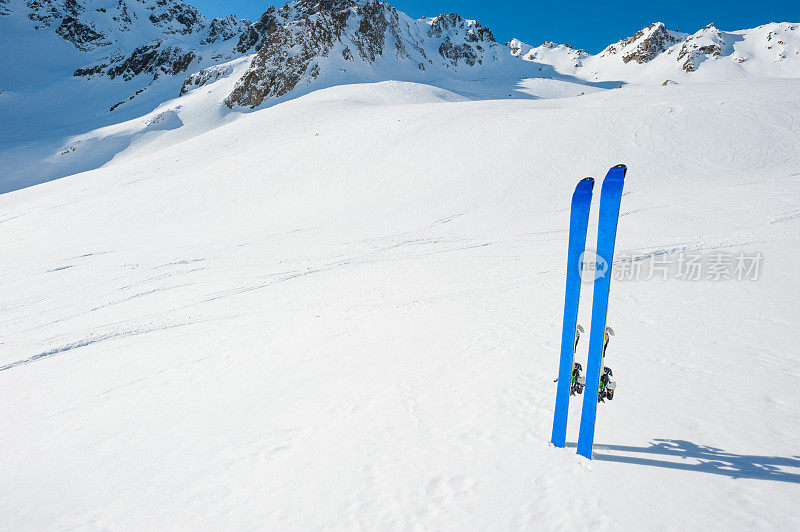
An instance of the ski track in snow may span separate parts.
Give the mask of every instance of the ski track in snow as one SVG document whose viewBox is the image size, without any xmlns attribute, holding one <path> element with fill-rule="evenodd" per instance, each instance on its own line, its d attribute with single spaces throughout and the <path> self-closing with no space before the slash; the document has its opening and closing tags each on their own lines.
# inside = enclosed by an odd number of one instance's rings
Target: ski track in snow
<svg viewBox="0 0 800 532">
<path fill-rule="evenodd" d="M 172 325 L 157 327 L 153 328 L 111 333 L 73 342 L 38 354 L 23 360 L 20 360 L 0 367 L 0 371 L 4 371 L 45 358 L 62 354 L 68 351 L 88 346 L 97 343 L 116 338 L 121 338 L 146 334 L 175 327 L 181 327 L 187 324 L 181 324 L 179 325 Z"/>
</svg>

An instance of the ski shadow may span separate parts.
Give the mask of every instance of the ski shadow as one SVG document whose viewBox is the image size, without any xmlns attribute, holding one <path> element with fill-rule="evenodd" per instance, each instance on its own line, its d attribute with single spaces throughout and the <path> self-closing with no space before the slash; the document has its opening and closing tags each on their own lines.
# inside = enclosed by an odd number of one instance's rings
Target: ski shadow
<svg viewBox="0 0 800 532">
<path fill-rule="evenodd" d="M 632 464 L 714 474 L 736 478 L 768 480 L 800 484 L 800 456 L 789 457 L 735 454 L 713 447 L 693 443 L 685 440 L 655 439 L 646 447 L 595 444 L 594 460 Z M 675 461 L 644 456 L 633 456 L 616 452 L 644 455 L 657 455 L 682 459 L 682 461 Z M 797 468 L 797 472 L 786 471 L 787 468 Z M 576 447 L 576 443 L 567 443 L 567 447 Z M 614 454 L 602 452 L 611 450 Z"/>
</svg>

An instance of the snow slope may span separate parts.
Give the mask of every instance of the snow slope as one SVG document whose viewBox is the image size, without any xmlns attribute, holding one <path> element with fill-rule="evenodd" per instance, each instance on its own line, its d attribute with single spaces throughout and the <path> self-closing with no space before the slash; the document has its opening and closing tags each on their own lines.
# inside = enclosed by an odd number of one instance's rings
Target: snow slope
<svg viewBox="0 0 800 532">
<path fill-rule="evenodd" d="M 272 7 L 255 23 L 230 17 L 208 21 L 194 7 L 175 0 L 148 0 L 105 2 L 58 0 L 31 2 L 12 0 L 0 16 L 0 120 L 5 126 L 0 133 L 0 164 L 7 169 L 0 177 L 0 193 L 103 166 L 133 143 L 162 147 L 234 120 L 247 106 L 272 105 L 318 89 L 345 83 L 392 80 L 421 81 L 459 92 L 469 98 L 537 97 L 531 90 L 517 90 L 516 86 L 534 67 L 511 56 L 486 28 L 453 14 L 415 21 L 384 3 L 361 0 L 340 0 L 317 3 L 298 0 L 279 8 Z M 154 133 L 150 121 L 166 110 L 178 116 Z"/>
<path fill-rule="evenodd" d="M 99 167 L 134 151 L 162 149 L 235 120 L 251 109 L 275 105 L 321 89 L 344 84 L 398 80 L 435 86 L 469 99 L 546 99 L 579 96 L 628 84 L 645 85 L 773 77 L 800 78 L 800 24 L 778 23 L 728 33 L 710 25 L 692 35 L 675 32 L 658 22 L 592 56 L 582 50 L 549 42 L 534 48 L 514 38 L 507 46 L 496 42 L 489 28 L 453 13 L 415 20 L 386 3 L 372 0 L 293 0 L 281 7 L 270 7 L 255 23 L 230 16 L 209 21 L 195 7 L 177 0 L 6 0 L 0 10 L 0 92 L 0 156 L 0 194 Z"/>
<path fill-rule="evenodd" d="M 795 273 L 800 262 L 800 80 L 784 79 L 635 87 L 559 99 L 470 101 L 438 87 L 398 82 L 338 86 L 269 107 L 158 149 L 140 149 L 91 171 L 0 196 L 0 237 L 5 245 L 0 276 L 0 400 L 5 407 L 0 426 L 0 528 L 330 529 L 794 529 L 800 518 L 800 436 Z M 617 332 L 607 357 L 618 383 L 616 398 L 599 408 L 594 461 L 549 446 L 558 354 L 569 197 L 577 180 L 621 162 L 629 165 L 617 257 L 677 259 L 680 253 L 762 253 L 763 267 L 758 281 L 643 281 L 613 283 L 609 322 Z M 567 441 L 576 441 L 580 402 L 573 401 Z M 586 290 L 579 321 L 587 326 L 591 295 Z"/>
</svg>

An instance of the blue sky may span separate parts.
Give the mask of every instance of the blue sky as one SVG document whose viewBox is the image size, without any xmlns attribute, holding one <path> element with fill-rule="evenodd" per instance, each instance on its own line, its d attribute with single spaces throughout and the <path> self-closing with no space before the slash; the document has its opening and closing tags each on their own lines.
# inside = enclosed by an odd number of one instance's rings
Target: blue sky
<svg viewBox="0 0 800 532">
<path fill-rule="evenodd" d="M 612 2 L 575 0 L 571 1 L 539 1 L 437 0 L 389 0 L 390 4 L 413 17 L 430 16 L 445 12 L 456 12 L 465 17 L 475 19 L 492 30 L 497 40 L 505 42 L 514 36 L 530 44 L 537 45 L 546 40 L 562 42 L 597 53 L 607 45 L 631 34 L 655 21 L 664 21 L 669 28 L 692 33 L 712 22 L 724 30 L 744 29 L 775 21 L 788 22 L 800 22 L 800 0 L 727 1 L 709 0 L 703 2 L 676 0 L 668 2 Z M 271 5 L 283 5 L 285 1 L 255 0 L 184 0 L 195 5 L 207 16 L 212 17 L 234 14 L 255 20 Z"/>
</svg>

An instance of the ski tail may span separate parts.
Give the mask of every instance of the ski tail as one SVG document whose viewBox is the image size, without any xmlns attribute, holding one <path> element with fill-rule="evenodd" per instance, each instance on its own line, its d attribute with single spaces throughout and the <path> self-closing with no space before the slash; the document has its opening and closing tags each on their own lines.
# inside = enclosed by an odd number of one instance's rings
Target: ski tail
<svg viewBox="0 0 800 532">
<path fill-rule="evenodd" d="M 553 427 L 551 441 L 555 446 L 564 448 L 565 443 L 574 349 L 581 281 L 581 257 L 584 252 L 590 207 L 594 182 L 594 178 L 585 178 L 579 182 L 572 197 L 568 246 L 565 305 L 564 310 L 558 381 Z"/>
<path fill-rule="evenodd" d="M 577 453 L 591 459 L 596 417 L 597 403 L 607 317 L 613 259 L 621 199 L 627 169 L 623 164 L 611 168 L 602 185 L 598 225 L 597 252 L 598 263 L 604 260 L 607 268 L 594 280 L 594 285 L 588 361 L 585 376 L 585 393 L 583 402 Z"/>
</svg>

